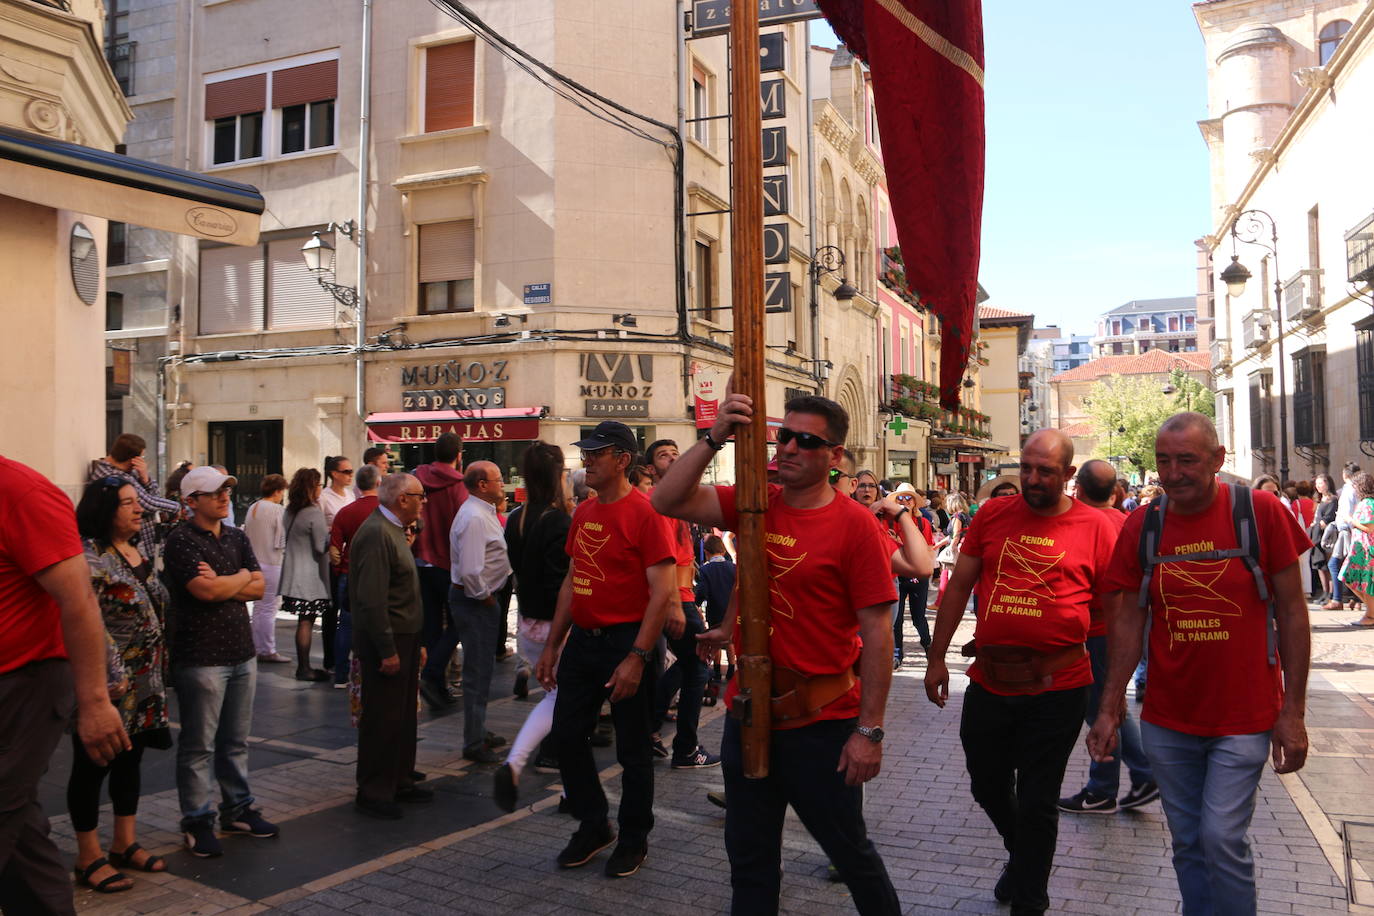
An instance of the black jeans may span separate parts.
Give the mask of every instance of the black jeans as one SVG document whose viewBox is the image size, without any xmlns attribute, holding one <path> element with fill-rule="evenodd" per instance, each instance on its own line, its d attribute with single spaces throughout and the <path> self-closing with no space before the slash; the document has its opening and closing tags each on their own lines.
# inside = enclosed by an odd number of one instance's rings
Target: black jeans
<svg viewBox="0 0 1374 916">
<path fill-rule="evenodd" d="M 422 645 L 427 649 L 428 657 L 420 676 L 422 680 L 445 686 L 445 671 L 459 643 L 459 634 L 449 615 L 448 597 L 450 586 L 450 572 L 448 568 L 417 566 L 423 609 Z"/>
<path fill-rule="evenodd" d="M 336 644 L 338 616 L 339 612 L 336 600 L 339 590 L 339 575 L 336 571 L 330 570 L 330 603 L 321 615 L 322 655 L 323 668 L 333 671 L 339 662 L 336 658 Z"/>
<path fill-rule="evenodd" d="M 897 583 L 899 596 L 893 620 L 894 648 L 894 657 L 901 660 L 904 656 L 903 647 L 904 630 L 903 617 L 903 608 L 909 601 L 911 618 L 923 648 L 928 647 L 932 641 L 926 615 L 927 611 L 926 607 L 930 578 L 921 579 L 898 578 Z"/>
<path fill-rule="evenodd" d="M 682 602 L 686 623 L 682 636 L 677 638 L 666 638 L 666 643 L 676 657 L 675 661 L 664 673 L 657 686 L 655 706 L 655 729 L 659 729 L 666 718 L 673 691 L 679 692 L 677 719 L 673 748 L 673 757 L 685 759 L 694 753 L 698 745 L 698 725 L 708 670 L 707 664 L 697 655 L 696 635 L 705 631 L 700 613 L 692 603 Z"/>
<path fill-rule="evenodd" d="M 843 774 L 837 771 L 840 755 L 856 724 L 856 719 L 824 720 L 799 728 L 773 730 L 768 777 L 761 779 L 744 779 L 739 724 L 733 717 L 727 717 L 722 744 L 722 765 L 727 798 L 725 840 L 731 868 L 732 914 L 739 916 L 765 916 L 778 913 L 782 838 L 785 811 L 789 804 L 838 870 L 849 889 L 859 914 L 899 914 L 899 900 L 879 853 L 867 835 L 862 813 L 862 787 L 845 786 Z"/>
<path fill-rule="evenodd" d="M 1049 908 L 1047 889 L 1057 840 L 1058 800 L 1067 762 L 1077 742 L 1086 707 L 1088 686 L 1047 692 L 1036 695 L 1004 696 L 991 693 L 975 683 L 965 693 L 960 731 L 974 800 L 986 811 L 1010 855 L 1013 915 L 1038 914 Z"/>
<path fill-rule="evenodd" d="M 606 686 L 617 666 L 629 655 L 640 626 L 637 622 L 591 631 L 572 626 L 557 671 L 558 690 L 552 731 L 569 808 L 585 829 L 598 829 L 608 818 L 609 806 L 597 773 L 590 742 L 602 705 L 611 692 Z M 653 772 L 650 745 L 650 727 L 657 661 L 653 658 L 643 665 L 643 673 L 637 693 L 611 705 L 618 761 L 622 767 L 622 795 L 618 818 L 621 842 L 645 841 L 653 826 Z"/>
</svg>

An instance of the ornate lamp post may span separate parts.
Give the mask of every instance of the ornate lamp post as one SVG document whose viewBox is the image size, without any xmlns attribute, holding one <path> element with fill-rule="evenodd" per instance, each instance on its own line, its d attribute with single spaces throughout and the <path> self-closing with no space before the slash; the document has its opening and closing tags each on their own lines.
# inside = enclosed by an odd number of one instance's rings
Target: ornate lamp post
<svg viewBox="0 0 1374 916">
<path fill-rule="evenodd" d="M 1279 474 L 1281 483 L 1288 480 L 1288 471 L 1286 377 L 1283 332 L 1282 288 L 1278 263 L 1278 238 L 1276 222 L 1265 210 L 1249 209 L 1238 213 L 1231 227 L 1233 250 L 1231 263 L 1219 275 L 1232 298 L 1241 297 L 1252 274 L 1239 260 L 1234 248 L 1237 241 L 1259 246 L 1273 257 L 1274 289 L 1275 298 L 1273 306 L 1277 345 L 1279 410 L 1280 429 L 1279 436 Z M 1268 242 L 1261 234 L 1267 225 L 1269 232 Z"/>
</svg>

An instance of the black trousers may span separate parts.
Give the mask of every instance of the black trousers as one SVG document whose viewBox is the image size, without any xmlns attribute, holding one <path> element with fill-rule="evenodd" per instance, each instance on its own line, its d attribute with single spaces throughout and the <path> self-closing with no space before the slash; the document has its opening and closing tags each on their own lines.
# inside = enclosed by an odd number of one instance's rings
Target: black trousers
<svg viewBox="0 0 1374 916">
<path fill-rule="evenodd" d="M 698 729 L 704 691 L 708 676 L 708 665 L 698 656 L 696 636 L 705 630 L 702 616 L 693 603 L 682 602 L 686 623 L 682 637 L 664 639 L 677 659 L 664 672 L 656 688 L 654 730 L 659 730 L 666 719 L 673 692 L 679 692 L 677 720 L 672 750 L 675 758 L 689 758 L 698 748 Z"/>
<path fill-rule="evenodd" d="M 109 793 L 115 817 L 136 816 L 141 789 L 141 763 L 144 747 L 136 738 L 131 749 L 121 753 L 107 766 L 101 766 L 91 760 L 78 736 L 72 733 L 73 757 L 67 788 L 67 802 L 74 830 L 84 833 L 98 828 L 101 787 L 108 775 L 109 781 Z"/>
<path fill-rule="evenodd" d="M 377 803 L 393 802 L 398 790 L 414 785 L 410 775 L 415 766 L 417 731 L 417 695 L 419 670 L 420 638 L 418 634 L 394 634 L 393 638 L 400 660 L 400 670 L 394 675 L 383 675 L 380 671 L 381 656 L 367 639 L 358 639 L 354 647 L 361 668 L 361 708 L 358 735 L 357 784 L 360 799 Z"/>
<path fill-rule="evenodd" d="M 628 656 L 641 624 L 633 623 L 610 627 L 598 632 L 572 627 L 561 657 L 557 675 L 558 687 L 552 735 L 556 744 L 561 774 L 572 815 L 586 828 L 597 828 L 608 819 L 609 805 L 598 777 L 590 743 L 603 704 L 611 692 L 606 686 L 617 666 Z M 618 761 L 622 767 L 622 795 L 618 818 L 621 841 L 635 842 L 646 839 L 653 826 L 653 768 L 649 740 L 657 661 L 652 659 L 643 665 L 643 675 L 635 694 L 611 705 Z"/>
<path fill-rule="evenodd" d="M 37 800 L 37 787 L 75 706 L 71 669 L 67 660 L 47 660 L 29 664 L 0 676 L 0 911 L 9 914 L 75 914 L 71 880 L 64 860 L 49 836 L 49 823 Z"/>
<path fill-rule="evenodd" d="M 333 671 L 339 662 L 336 658 L 336 641 L 339 611 L 336 601 L 336 597 L 339 593 L 339 574 L 331 569 L 329 586 L 330 594 L 330 602 L 321 615 L 322 658 L 323 668 Z M 308 667 L 308 659 L 304 665 Z"/>
<path fill-rule="evenodd" d="M 1086 706 L 1088 686 L 1033 695 L 1005 696 L 993 694 L 975 683 L 965 693 L 960 731 L 973 796 L 992 821 L 1010 855 L 1010 873 L 1012 881 L 1012 913 L 1017 915 L 1043 913 L 1049 906 L 1047 890 L 1057 839 L 1058 812 L 1057 803 L 1067 762 L 1076 745 Z"/>
<path fill-rule="evenodd" d="M 418 571 L 423 611 L 422 643 L 428 654 L 428 659 L 421 676 L 439 685 L 445 686 L 445 672 L 451 658 L 459 643 L 458 630 L 453 626 L 449 613 L 448 597 L 450 586 L 450 572 L 447 568 L 419 566 Z"/>
<path fill-rule="evenodd" d="M 739 916 L 767 916 L 778 912 L 781 875 L 782 835 L 786 808 L 790 805 L 840 873 L 850 891 L 857 911 L 862 914 L 900 914 L 900 903 L 881 856 L 868 836 L 862 813 L 863 787 L 846 785 L 837 767 L 843 748 L 858 720 L 823 720 L 797 729 L 776 729 L 772 734 L 768 776 L 762 779 L 744 778 L 739 722 L 730 716 L 726 721 L 722 745 L 722 765 L 727 798 L 725 840 L 731 868 L 732 914 Z"/>
</svg>

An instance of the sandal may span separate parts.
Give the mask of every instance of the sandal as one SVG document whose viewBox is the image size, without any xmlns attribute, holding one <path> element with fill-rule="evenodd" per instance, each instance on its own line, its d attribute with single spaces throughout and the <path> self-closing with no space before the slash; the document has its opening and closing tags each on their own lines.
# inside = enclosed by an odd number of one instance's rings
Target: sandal
<svg viewBox="0 0 1374 916">
<path fill-rule="evenodd" d="M 129 844 L 122 852 L 109 851 L 109 861 L 116 867 L 127 867 L 150 873 L 157 873 L 166 871 L 165 859 L 161 856 L 149 854 L 140 866 L 133 858 L 140 852 L 147 852 L 137 842 Z"/>
<path fill-rule="evenodd" d="M 92 883 L 91 876 L 100 869 L 104 867 L 113 867 L 108 859 L 102 857 L 93 861 L 84 868 L 78 865 L 73 870 L 78 883 L 98 893 L 107 894 L 125 891 L 132 889 L 133 883 L 129 876 L 117 871 L 111 876 L 97 883 Z M 109 885 L 122 881 L 129 882 L 123 886 L 115 887 Z"/>
<path fill-rule="evenodd" d="M 1374 628 L 1374 618 L 1363 617 L 1350 621 L 1349 625 L 1353 627 L 1364 628 Z"/>
</svg>

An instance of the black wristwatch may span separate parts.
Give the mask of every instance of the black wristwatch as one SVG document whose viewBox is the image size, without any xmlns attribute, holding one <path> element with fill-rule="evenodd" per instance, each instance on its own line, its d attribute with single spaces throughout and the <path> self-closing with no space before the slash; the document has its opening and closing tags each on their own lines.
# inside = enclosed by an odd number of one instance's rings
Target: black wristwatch
<svg viewBox="0 0 1374 916">
<path fill-rule="evenodd" d="M 724 447 L 725 443 L 721 442 L 721 443 L 716 442 L 708 430 L 704 435 L 703 438 L 707 445 L 715 452 L 720 452 Z"/>
<path fill-rule="evenodd" d="M 881 743 L 885 735 L 883 728 L 880 726 L 858 726 L 855 731 L 860 735 L 876 744 Z"/>
<path fill-rule="evenodd" d="M 895 523 L 905 513 L 910 513 L 910 508 L 905 506 L 900 508 L 898 512 L 893 515 L 892 520 Z"/>
<path fill-rule="evenodd" d="M 652 657 L 652 650 L 644 649 L 637 646 L 631 646 L 630 653 L 640 658 L 645 664 L 649 663 Z"/>
</svg>

